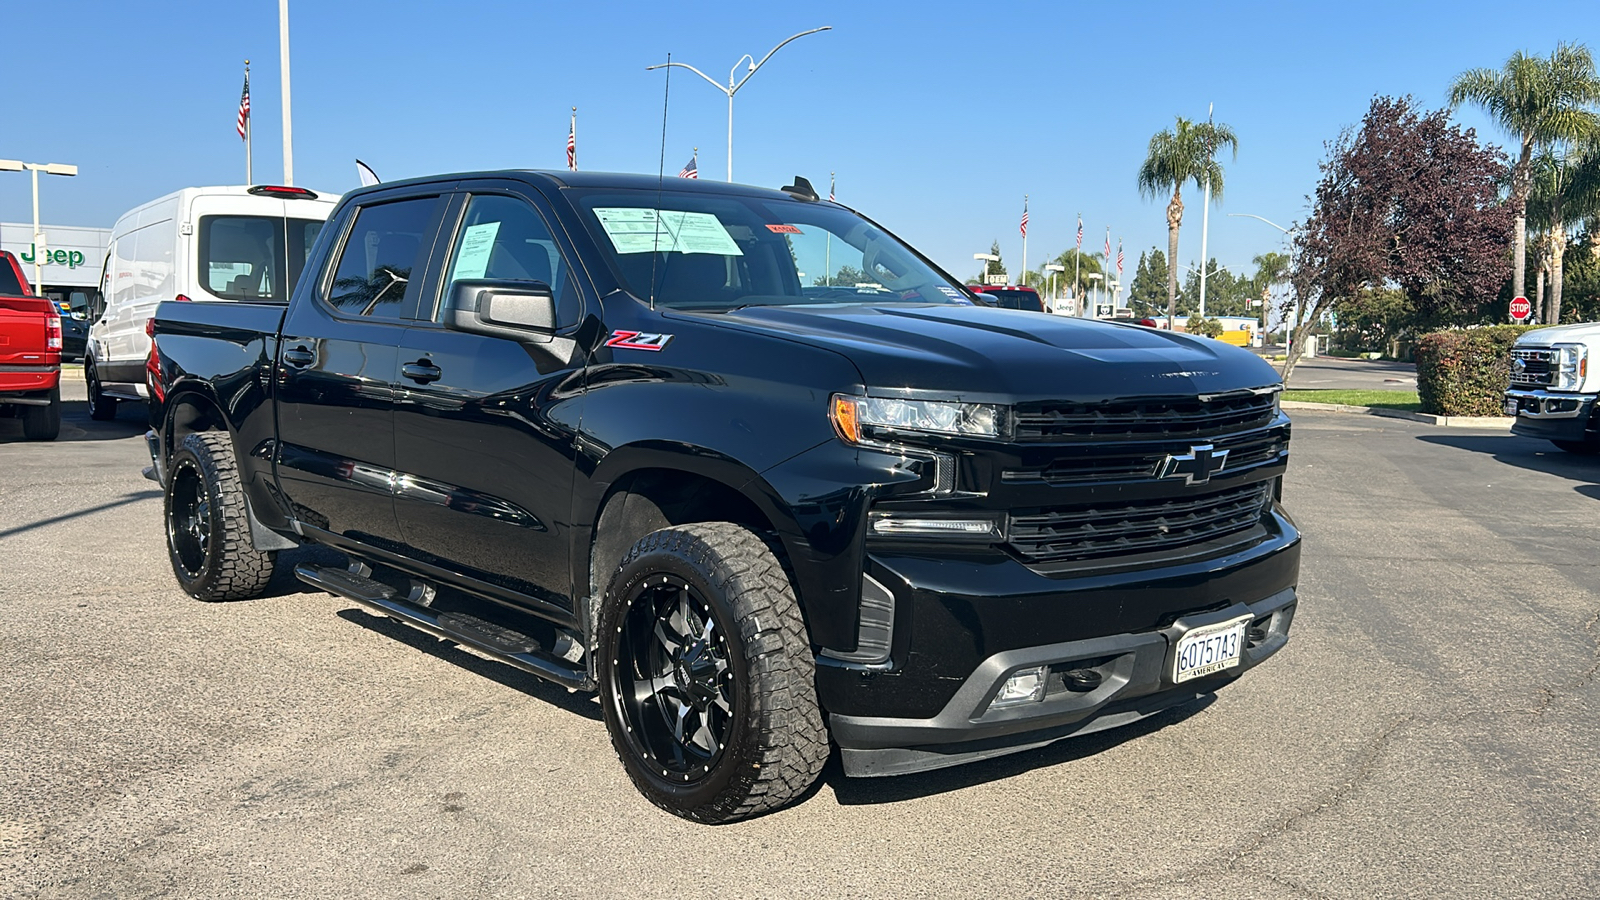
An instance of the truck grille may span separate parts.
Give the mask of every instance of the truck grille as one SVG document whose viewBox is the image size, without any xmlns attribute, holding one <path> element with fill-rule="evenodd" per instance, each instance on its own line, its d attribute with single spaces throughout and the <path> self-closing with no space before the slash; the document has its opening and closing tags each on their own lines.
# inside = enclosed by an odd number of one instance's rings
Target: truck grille
<svg viewBox="0 0 1600 900">
<path fill-rule="evenodd" d="M 1552 366 L 1554 350 L 1512 349 L 1511 360 L 1510 385 L 1515 386 L 1542 387 L 1552 383 Z"/>
<path fill-rule="evenodd" d="M 1272 481 L 1263 481 L 1201 495 L 1113 504 L 1085 504 L 1061 507 L 1026 515 L 1011 515 L 1009 525 L 1009 547 L 1029 563 L 1072 562 L 1166 550 L 1217 539 L 1249 528 L 1259 522 L 1271 499 Z"/>
<path fill-rule="evenodd" d="M 1008 483 L 1042 482 L 1055 486 L 1125 480 L 1141 480 L 1155 477 L 1157 468 L 1168 453 L 1181 453 L 1189 449 L 1189 443 L 1169 443 L 1147 446 L 1102 448 L 1096 447 L 1071 448 L 1042 468 L 1008 469 L 1001 473 L 1002 481 Z M 1288 448 L 1288 435 L 1282 429 L 1213 438 L 1212 442 L 1218 450 L 1228 450 L 1226 469 L 1230 474 L 1262 463 L 1277 463 Z"/>
<path fill-rule="evenodd" d="M 1022 404 L 1015 408 L 1015 440 L 1026 442 L 1102 439 L 1199 436 L 1222 430 L 1242 429 L 1270 422 L 1275 414 L 1273 394 L 1242 393 L 1216 397 L 1193 397 L 1095 403 L 1063 403 L 1057 402 Z"/>
</svg>

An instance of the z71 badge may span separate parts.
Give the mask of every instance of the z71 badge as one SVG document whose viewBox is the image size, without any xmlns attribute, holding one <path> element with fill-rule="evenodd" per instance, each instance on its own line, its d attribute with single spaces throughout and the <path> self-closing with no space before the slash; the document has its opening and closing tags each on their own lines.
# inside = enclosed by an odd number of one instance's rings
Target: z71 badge
<svg viewBox="0 0 1600 900">
<path fill-rule="evenodd" d="M 627 330 L 615 330 L 604 344 L 608 347 L 660 352 L 673 339 L 673 334 L 653 334 Z"/>
</svg>

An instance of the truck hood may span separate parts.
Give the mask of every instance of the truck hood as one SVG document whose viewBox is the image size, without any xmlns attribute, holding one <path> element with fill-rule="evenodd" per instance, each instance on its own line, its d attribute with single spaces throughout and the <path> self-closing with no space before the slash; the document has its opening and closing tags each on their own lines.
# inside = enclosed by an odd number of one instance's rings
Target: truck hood
<svg viewBox="0 0 1600 900">
<path fill-rule="evenodd" d="M 1593 345 L 1600 344 L 1600 323 L 1582 323 L 1542 328 L 1522 334 L 1516 341 L 1516 347 L 1548 347 L 1557 343 L 1585 343 Z"/>
<path fill-rule="evenodd" d="M 1154 396 L 1190 396 L 1278 384 L 1278 373 L 1253 353 L 1218 341 L 1132 325 L 1123 325 L 1031 312 L 976 307 L 851 305 L 802 307 L 750 307 L 708 317 L 721 327 L 761 332 L 838 352 L 856 364 L 869 390 L 913 389 L 981 403 L 1044 399 L 1084 402 Z"/>
</svg>

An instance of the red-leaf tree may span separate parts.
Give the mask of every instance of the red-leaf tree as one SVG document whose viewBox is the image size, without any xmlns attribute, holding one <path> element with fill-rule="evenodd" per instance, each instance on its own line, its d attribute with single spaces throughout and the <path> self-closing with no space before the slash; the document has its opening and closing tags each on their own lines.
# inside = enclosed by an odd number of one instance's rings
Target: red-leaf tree
<svg viewBox="0 0 1600 900">
<path fill-rule="evenodd" d="M 1321 316 L 1383 288 L 1401 290 L 1421 318 L 1442 323 L 1476 320 L 1483 302 L 1494 299 L 1511 271 L 1507 253 L 1514 213 L 1500 196 L 1507 174 L 1507 158 L 1497 147 L 1480 145 L 1474 131 L 1450 124 L 1448 112 L 1418 110 L 1411 98 L 1375 97 L 1358 131 L 1347 130 L 1329 146 L 1310 219 L 1296 234 L 1293 282 L 1303 314 L 1295 329 L 1285 380 L 1299 356 L 1305 334 Z"/>
</svg>

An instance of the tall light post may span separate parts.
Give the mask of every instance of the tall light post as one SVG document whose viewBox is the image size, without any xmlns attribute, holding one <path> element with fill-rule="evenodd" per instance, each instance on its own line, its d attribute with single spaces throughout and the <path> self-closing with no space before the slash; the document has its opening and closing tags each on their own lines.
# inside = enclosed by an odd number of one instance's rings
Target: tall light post
<svg viewBox="0 0 1600 900">
<path fill-rule="evenodd" d="M 823 31 L 831 30 L 831 26 L 823 26 L 793 35 L 778 44 L 763 57 L 760 62 L 754 62 L 752 57 L 747 54 L 741 57 L 730 70 L 728 84 L 724 86 L 709 76 L 694 67 L 684 63 L 674 62 L 648 66 L 647 71 L 674 66 L 688 69 L 701 77 L 728 97 L 727 158 L 727 180 L 732 183 L 733 177 L 732 157 L 733 139 L 733 100 L 736 93 L 777 51 L 787 44 L 801 37 Z M 744 60 L 752 60 L 751 65 L 742 79 L 735 81 L 735 73 Z"/>
<path fill-rule="evenodd" d="M 1107 283 L 1108 297 L 1114 317 L 1120 304 L 1119 300 L 1120 282 L 1116 279 L 1108 279 Z"/>
<path fill-rule="evenodd" d="M 1045 271 L 1050 272 L 1050 280 L 1049 291 L 1051 298 L 1051 313 L 1055 312 L 1059 298 L 1056 294 L 1055 287 L 1055 276 L 1057 272 L 1065 273 L 1065 267 L 1061 265 L 1052 263 L 1044 266 Z"/>
<path fill-rule="evenodd" d="M 988 286 L 988 281 L 987 262 L 1000 262 L 1000 256 L 994 254 L 984 253 L 975 253 L 973 256 L 974 260 L 985 262 L 979 278 L 980 285 Z"/>
<path fill-rule="evenodd" d="M 53 163 L 44 164 L 26 163 L 16 160 L 0 160 L 0 171 L 30 171 L 32 179 L 33 251 L 34 282 L 35 292 L 42 296 L 41 254 L 44 244 L 39 217 L 39 187 L 38 176 L 41 171 L 51 175 L 74 176 L 78 174 L 77 165 Z"/>
<path fill-rule="evenodd" d="M 1199 307 L 1200 318 L 1205 320 L 1207 287 L 1207 279 L 1204 267 L 1208 259 L 1207 252 L 1207 244 L 1210 198 L 1210 167 L 1212 154 L 1215 152 L 1210 143 L 1210 136 L 1208 130 L 1206 168 L 1202 217 L 1202 245 L 1201 249 L 1202 265 L 1200 276 Z M 1208 104 L 1208 126 L 1211 125 L 1215 104 Z"/>
<path fill-rule="evenodd" d="M 1229 217 L 1245 217 L 1255 219 L 1269 225 L 1283 233 L 1286 240 L 1292 240 L 1293 235 L 1297 228 L 1292 226 L 1288 228 L 1279 225 L 1272 221 L 1258 215 L 1238 213 L 1229 213 Z M 1265 333 L 1268 327 L 1268 312 L 1265 299 L 1263 297 L 1263 317 L 1262 321 L 1263 335 L 1263 346 L 1265 343 Z M 1294 319 L 1299 319 L 1298 299 L 1297 299 Z"/>
<path fill-rule="evenodd" d="M 293 176 L 290 71 L 289 26 L 288 21 L 288 0 L 280 0 L 279 7 L 280 43 L 280 67 L 282 102 L 283 178 L 283 184 L 290 187 L 294 184 Z"/>
</svg>

